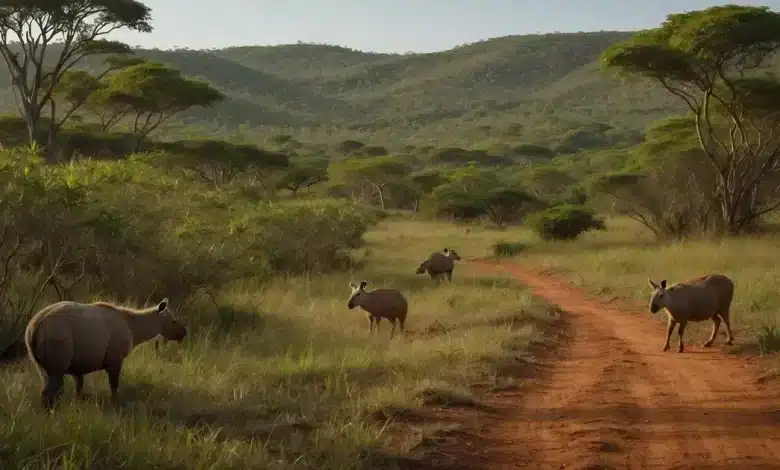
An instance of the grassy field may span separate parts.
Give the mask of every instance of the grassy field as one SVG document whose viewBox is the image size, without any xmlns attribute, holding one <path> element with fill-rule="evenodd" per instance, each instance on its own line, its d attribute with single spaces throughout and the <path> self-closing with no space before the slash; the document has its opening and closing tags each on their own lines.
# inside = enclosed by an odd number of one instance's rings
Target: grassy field
<svg viewBox="0 0 780 470">
<path fill-rule="evenodd" d="M 734 279 L 736 292 L 732 309 L 736 352 L 743 349 L 765 351 L 780 350 L 780 289 L 779 253 L 777 247 L 780 240 L 777 236 L 770 236 L 660 244 L 654 242 L 647 232 L 631 219 L 613 219 L 608 221 L 606 231 L 585 233 L 579 240 L 566 243 L 535 243 L 533 237 L 521 230 L 511 232 L 504 238 L 529 243 L 529 249 L 517 257 L 516 261 L 540 267 L 547 271 L 564 275 L 575 285 L 607 299 L 632 301 L 642 306 L 636 314 L 649 315 L 646 305 L 652 293 L 647 278 L 655 280 L 667 279 L 670 284 L 717 271 Z M 688 330 L 697 341 L 703 341 L 709 333 L 711 326 L 709 322 L 690 325 Z M 666 320 L 666 314 L 659 314 L 659 320 Z"/>
<path fill-rule="evenodd" d="M 58 412 L 48 416 L 38 407 L 39 380 L 27 361 L 0 370 L 0 468 L 26 469 L 125 468 L 186 469 L 306 468 L 329 469 L 386 468 L 441 427 L 440 423 L 408 420 L 423 406 L 475 405 L 473 390 L 517 385 L 512 377 L 502 372 L 502 365 L 528 354 L 528 347 L 554 318 L 556 310 L 506 279 L 484 277 L 470 271 L 466 262 L 456 268 L 453 284 L 436 287 L 428 277 L 413 274 L 418 262 L 432 251 L 453 247 L 465 258 L 484 256 L 505 233 L 483 229 L 466 230 L 452 225 L 388 219 L 368 234 L 362 272 L 323 277 L 291 278 L 265 286 L 237 285 L 217 296 L 220 311 L 207 328 L 192 331 L 183 345 L 167 344 L 157 353 L 151 343 L 141 346 L 127 360 L 120 392 L 124 403 L 118 411 L 105 404 L 108 394 L 105 374 L 96 373 L 86 379 L 89 400 L 77 401 L 70 380 Z M 370 337 L 365 312 L 346 309 L 350 282 L 366 279 L 370 288 L 389 286 L 400 288 L 409 298 L 408 335 L 390 340 L 387 322 L 378 336 Z M 185 317 L 209 312 L 181 312 Z"/>
</svg>

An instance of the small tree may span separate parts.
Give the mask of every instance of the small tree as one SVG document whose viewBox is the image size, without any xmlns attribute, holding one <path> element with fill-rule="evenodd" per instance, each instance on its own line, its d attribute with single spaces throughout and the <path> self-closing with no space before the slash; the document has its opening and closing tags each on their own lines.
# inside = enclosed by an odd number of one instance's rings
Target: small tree
<svg viewBox="0 0 780 470">
<path fill-rule="evenodd" d="M 53 142 L 54 134 L 60 130 L 63 125 L 81 109 L 86 107 L 94 95 L 105 86 L 100 81 L 112 72 L 131 66 L 143 63 L 144 59 L 134 56 L 112 56 L 105 60 L 106 67 L 104 71 L 97 75 L 93 75 L 87 71 L 74 69 L 64 72 L 59 81 L 53 89 L 50 104 L 50 117 L 53 121 L 50 130 L 49 140 Z M 56 110 L 60 106 L 63 113 L 59 114 Z"/>
<path fill-rule="evenodd" d="M 224 99 L 224 95 L 207 83 L 182 77 L 180 71 L 152 62 L 146 62 L 122 70 L 111 76 L 106 89 L 97 96 L 103 106 L 124 111 L 124 115 L 132 119 L 132 133 L 134 137 L 133 151 L 138 151 L 143 140 L 153 131 L 176 114 L 194 107 L 208 107 Z"/>
<path fill-rule="evenodd" d="M 531 202 L 535 201 L 535 198 L 521 189 L 508 187 L 499 187 L 494 189 L 489 190 L 484 197 L 484 206 L 487 215 L 495 225 L 502 226 L 509 222 L 516 221 L 521 215 L 524 208 L 528 207 Z"/>
<path fill-rule="evenodd" d="M 417 212 L 419 208 L 420 199 L 429 194 L 437 187 L 447 182 L 449 180 L 438 170 L 432 169 L 428 169 L 408 175 L 412 184 L 417 190 L 417 196 L 414 202 L 413 211 Z"/>
<path fill-rule="evenodd" d="M 471 192 L 462 186 L 454 183 L 448 183 L 436 187 L 429 196 L 431 203 L 431 209 L 436 216 L 445 216 L 455 220 L 462 221 L 477 219 L 485 215 L 487 211 L 483 192 Z"/>
<path fill-rule="evenodd" d="M 527 218 L 526 222 L 543 240 L 572 240 L 588 230 L 595 229 L 603 230 L 605 226 L 603 220 L 596 217 L 593 212 L 583 206 L 569 205 L 560 205 L 532 214 Z"/>
<path fill-rule="evenodd" d="M 289 163 L 288 156 L 275 152 L 269 152 L 250 144 L 238 144 L 216 139 L 178 141 L 164 144 L 161 146 L 170 153 L 173 158 L 169 161 L 179 167 L 193 172 L 202 180 L 218 189 L 227 184 L 248 173 L 274 169 L 286 168 Z"/>
<path fill-rule="evenodd" d="M 402 179 L 408 174 L 409 168 L 407 164 L 397 157 L 391 156 L 384 156 L 380 157 L 353 157 L 332 164 L 329 169 L 331 179 L 351 184 L 368 184 L 374 191 L 379 198 L 381 208 L 385 210 L 385 200 L 384 189 L 390 181 Z"/>
<path fill-rule="evenodd" d="M 328 163 L 326 158 L 306 158 L 304 159 L 296 159 L 284 173 L 277 183 L 277 189 L 287 189 L 296 195 L 299 190 L 309 188 L 328 179 L 327 171 Z"/>
<path fill-rule="evenodd" d="M 528 143 L 526 144 L 521 144 L 516 146 L 512 149 L 512 153 L 517 156 L 535 160 L 547 160 L 552 159 L 555 155 L 554 151 L 547 147 L 539 144 Z"/>
<path fill-rule="evenodd" d="M 336 150 L 340 153 L 344 155 L 350 156 L 358 153 L 365 147 L 364 143 L 357 141 L 348 139 L 341 142 L 337 145 Z"/>
<path fill-rule="evenodd" d="M 5 0 L 0 8 L 0 54 L 7 65 L 20 111 L 26 122 L 30 142 L 37 142 L 41 128 L 41 118 L 52 97 L 53 92 L 65 73 L 87 56 L 99 54 L 123 54 L 131 51 L 127 45 L 101 38 L 115 30 L 125 28 L 142 32 L 151 32 L 149 7 L 135 0 L 115 1 L 89 0 Z M 52 149 L 48 154 L 52 159 L 55 153 Z"/>
</svg>

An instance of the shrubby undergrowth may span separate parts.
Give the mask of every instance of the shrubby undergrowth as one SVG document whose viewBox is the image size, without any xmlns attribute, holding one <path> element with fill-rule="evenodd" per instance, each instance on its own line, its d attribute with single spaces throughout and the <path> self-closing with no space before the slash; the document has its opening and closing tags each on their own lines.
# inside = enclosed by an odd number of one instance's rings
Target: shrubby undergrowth
<svg viewBox="0 0 780 470">
<path fill-rule="evenodd" d="M 18 339 L 27 318 L 46 302 L 61 299 L 86 301 L 98 297 L 139 303 L 168 296 L 182 304 L 203 293 L 239 279 L 267 280 L 275 275 L 323 272 L 349 266 L 349 250 L 360 246 L 364 232 L 381 217 L 381 211 L 339 200 L 326 199 L 273 202 L 251 200 L 239 187 L 217 192 L 214 188 L 161 171 L 137 157 L 121 161 L 85 161 L 55 167 L 17 152 L 0 153 L 0 282 L 0 354 Z"/>
</svg>

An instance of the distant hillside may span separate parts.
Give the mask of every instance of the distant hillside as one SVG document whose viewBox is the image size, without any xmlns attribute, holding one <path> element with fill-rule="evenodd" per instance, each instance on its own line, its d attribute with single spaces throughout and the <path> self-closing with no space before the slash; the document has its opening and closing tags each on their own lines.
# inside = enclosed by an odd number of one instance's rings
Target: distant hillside
<svg viewBox="0 0 780 470">
<path fill-rule="evenodd" d="M 650 83 L 622 84 L 598 68 L 597 57 L 608 46 L 631 35 L 623 32 L 597 32 L 589 33 L 533 35 L 496 38 L 438 53 L 404 55 L 367 53 L 334 46 L 307 44 L 241 47 L 207 51 L 180 51 L 138 50 L 142 56 L 177 67 L 187 75 L 206 79 L 226 93 L 229 99 L 214 109 L 194 112 L 182 119 L 187 123 L 228 130 L 236 128 L 326 134 L 332 138 L 348 135 L 370 134 L 381 141 L 445 138 L 463 141 L 501 140 L 507 133 L 524 140 L 549 139 L 562 132 L 602 122 L 627 131 L 641 130 L 651 120 L 683 109 L 677 101 Z M 0 72 L 0 106 L 13 111 L 7 74 Z"/>
</svg>

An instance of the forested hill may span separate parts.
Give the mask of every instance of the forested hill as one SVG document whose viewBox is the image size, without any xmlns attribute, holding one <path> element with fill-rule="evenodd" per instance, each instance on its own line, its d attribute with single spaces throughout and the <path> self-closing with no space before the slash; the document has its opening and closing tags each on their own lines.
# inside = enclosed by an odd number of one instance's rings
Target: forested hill
<svg viewBox="0 0 780 470">
<path fill-rule="evenodd" d="M 598 67 L 598 56 L 608 45 L 631 36 L 625 32 L 594 32 L 586 33 L 533 35 L 496 38 L 436 53 L 403 55 L 368 53 L 335 46 L 308 44 L 240 47 L 206 51 L 178 50 L 174 51 L 138 50 L 142 56 L 179 68 L 184 74 L 206 79 L 230 97 L 214 109 L 193 111 L 184 117 L 188 123 L 201 122 L 209 126 L 227 129 L 256 127 L 335 128 L 354 133 L 382 134 L 406 137 L 415 135 L 426 138 L 463 133 L 462 139 L 475 139 L 491 133 L 509 133 L 532 129 L 538 133 L 554 134 L 595 123 L 606 123 L 622 129 L 642 130 L 649 121 L 682 109 L 669 95 L 646 83 L 623 84 Z M 6 73 L 0 73 L 1 102 L 7 110 L 14 109 Z"/>
</svg>

